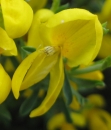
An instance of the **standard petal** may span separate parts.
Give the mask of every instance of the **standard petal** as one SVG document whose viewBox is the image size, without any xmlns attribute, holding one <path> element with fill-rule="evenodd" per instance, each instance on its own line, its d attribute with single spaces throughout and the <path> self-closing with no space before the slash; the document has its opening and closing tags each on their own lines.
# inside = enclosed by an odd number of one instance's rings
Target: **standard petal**
<svg viewBox="0 0 111 130">
<path fill-rule="evenodd" d="M 102 40 L 103 33 L 101 24 L 100 23 L 98 20 L 97 16 L 85 10 L 81 9 L 67 9 L 69 10 L 65 10 L 58 13 L 49 18 L 49 20 L 45 23 L 41 25 L 41 28 L 40 33 L 43 41 L 47 43 L 48 44 L 52 44 L 53 46 L 57 46 L 61 47 L 61 49 L 62 55 L 68 59 L 68 65 L 71 67 L 76 66 L 80 64 L 87 64 L 93 60 L 96 56 L 100 48 Z"/>
<path fill-rule="evenodd" d="M 95 18 L 95 15 L 86 10 L 82 9 L 78 9 L 74 8 L 76 9 L 70 9 L 64 10 L 56 14 L 51 17 L 45 22 L 41 25 L 40 31 L 40 35 L 41 35 L 43 41 L 48 44 L 51 43 L 49 44 L 58 45 L 63 44 L 65 40 L 66 40 L 85 24 L 86 24 L 85 21 L 90 20 Z M 80 24 L 79 22 L 77 26 L 76 24 L 76 29 L 74 25 L 74 24 L 78 22 L 80 20 L 82 20 Z M 67 25 L 64 26 L 65 22 Z M 70 25 L 71 23 L 71 27 Z M 62 28 L 61 26 L 62 24 Z M 56 28 L 57 27 L 59 28 Z"/>
<path fill-rule="evenodd" d="M 1 0 L 1 6 L 3 15 L 4 23 L 5 28 L 8 34 L 11 38 L 17 38 L 22 36 L 27 33 L 27 32 L 31 25 L 33 17 L 33 12 L 30 6 L 23 0 Z"/>
<path fill-rule="evenodd" d="M 32 117 L 39 116 L 43 114 L 49 110 L 56 100 L 62 88 L 64 80 L 64 71 L 62 57 L 61 57 L 52 69 L 50 75 L 50 82 L 47 94 L 45 98 L 39 107 L 35 109 L 30 113 L 30 117 Z"/>
<path fill-rule="evenodd" d="M 40 10 L 35 13 L 31 27 L 28 33 L 28 40 L 27 44 L 28 46 L 32 46 L 38 49 L 38 48 L 42 47 L 41 48 L 45 45 L 44 44 L 40 36 L 39 31 L 40 24 L 47 21 L 49 17 L 51 17 L 53 14 L 54 13 L 50 10 L 46 9 L 42 9 Z"/>
<path fill-rule="evenodd" d="M 3 30 L 0 26 L 0 54 L 11 56 L 12 55 L 17 55 L 17 49 L 15 43 L 7 34 L 5 30 Z"/>
<path fill-rule="evenodd" d="M 7 73 L 5 71 L 1 64 L 0 65 L 0 105 L 4 100 L 5 102 L 5 100 L 7 97 L 11 89 L 11 80 Z"/>
</svg>

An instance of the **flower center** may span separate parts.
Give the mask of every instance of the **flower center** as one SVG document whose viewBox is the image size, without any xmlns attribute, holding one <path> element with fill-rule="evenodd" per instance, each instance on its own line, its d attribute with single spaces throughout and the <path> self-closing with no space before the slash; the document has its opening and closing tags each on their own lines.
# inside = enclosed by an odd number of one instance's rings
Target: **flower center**
<svg viewBox="0 0 111 130">
<path fill-rule="evenodd" d="M 56 51 L 56 49 L 54 47 L 50 46 L 46 46 L 45 48 L 44 46 L 44 51 L 48 56 L 53 55 Z"/>
</svg>

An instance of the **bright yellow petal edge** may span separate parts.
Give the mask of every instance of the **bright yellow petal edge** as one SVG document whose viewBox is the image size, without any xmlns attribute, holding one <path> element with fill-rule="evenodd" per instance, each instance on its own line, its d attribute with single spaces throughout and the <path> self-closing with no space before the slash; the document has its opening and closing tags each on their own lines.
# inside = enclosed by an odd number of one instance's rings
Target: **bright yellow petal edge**
<svg viewBox="0 0 111 130">
<path fill-rule="evenodd" d="M 9 94 L 11 89 L 11 80 L 7 73 L 5 71 L 1 64 L 0 65 L 0 105 L 4 100 L 5 102 L 5 100 Z"/>
</svg>

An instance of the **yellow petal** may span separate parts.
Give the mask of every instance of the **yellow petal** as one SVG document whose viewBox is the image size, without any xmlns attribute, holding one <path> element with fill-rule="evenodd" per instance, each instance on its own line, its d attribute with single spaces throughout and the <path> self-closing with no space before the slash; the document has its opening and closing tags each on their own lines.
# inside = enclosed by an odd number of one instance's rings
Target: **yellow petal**
<svg viewBox="0 0 111 130">
<path fill-rule="evenodd" d="M 36 52 L 33 53 L 28 56 L 20 65 L 15 72 L 12 79 L 12 90 L 15 97 L 16 98 L 20 97 L 19 96 L 19 91 L 23 80 L 28 70 L 31 66 L 33 63 L 35 59 L 38 54 L 37 50 Z"/>
<path fill-rule="evenodd" d="M 48 121 L 47 126 L 48 130 L 55 130 L 53 129 L 58 128 L 62 127 L 62 125 L 66 122 L 65 115 L 62 113 L 60 113 L 55 115 Z"/>
<path fill-rule="evenodd" d="M 40 36 L 39 31 L 40 24 L 43 22 L 46 22 L 48 18 L 52 16 L 53 14 L 54 13 L 50 10 L 46 9 L 42 9 L 40 10 L 35 13 L 31 27 L 28 33 L 28 40 L 27 44 L 28 46 L 32 46 L 38 49 L 38 48 L 42 47 L 41 48 L 45 45 L 45 42 L 44 44 Z"/>
<path fill-rule="evenodd" d="M 7 72 L 10 73 L 14 72 L 15 68 L 13 63 L 12 62 L 9 58 L 7 58 L 4 64 L 4 67 Z"/>
<path fill-rule="evenodd" d="M 1 5 L 4 21 L 5 28 L 8 34 L 11 38 L 17 38 L 22 36 L 27 33 L 28 30 L 31 25 L 33 17 L 33 12 L 30 6 L 23 0 L 1 0 Z"/>
<path fill-rule="evenodd" d="M 103 80 L 103 76 L 104 77 L 101 71 L 93 71 L 93 72 L 82 74 L 75 76 L 76 77 L 85 79 L 94 80 Z"/>
<path fill-rule="evenodd" d="M 61 128 L 61 130 L 76 130 L 76 129 L 73 124 L 69 123 L 64 123 Z"/>
<path fill-rule="evenodd" d="M 110 55 L 111 55 L 111 37 L 108 33 L 107 35 L 104 35 L 101 48 L 100 49 L 98 56 L 100 58 L 104 58 Z"/>
<path fill-rule="evenodd" d="M 48 0 L 32 0 L 28 1 L 28 3 L 32 8 L 35 13 L 36 11 L 37 10 L 41 8 L 44 7 L 47 1 Z"/>
<path fill-rule="evenodd" d="M 63 64 L 62 57 L 61 57 L 52 69 L 50 75 L 50 81 L 48 90 L 47 94 L 45 98 L 39 107 L 35 109 L 30 113 L 30 117 L 32 117 L 39 116 L 43 114 L 49 110 L 56 100 L 62 88 L 64 79 Z"/>
<path fill-rule="evenodd" d="M 57 61 L 58 57 L 58 55 L 56 52 L 54 55 L 48 56 L 44 53 L 41 54 L 41 51 L 36 57 L 32 65 L 25 76 L 25 77 L 22 84 L 20 89 L 23 90 L 31 86 L 40 81 L 47 76 L 47 75 L 50 71 Z"/>
<path fill-rule="evenodd" d="M 7 97 L 11 89 L 11 80 L 7 73 L 5 71 L 1 64 L 0 65 L 0 105 L 4 100 L 5 102 L 5 100 Z"/>
<path fill-rule="evenodd" d="M 80 113 L 76 113 L 72 112 L 71 115 L 72 120 L 73 120 L 75 125 L 80 127 L 84 127 L 86 125 L 86 121 L 85 117 L 81 114 Z"/>
<path fill-rule="evenodd" d="M 105 0 L 104 4 L 103 5 L 102 9 L 100 13 L 98 13 L 98 17 L 101 22 L 105 22 L 110 18 L 111 12 L 111 0 Z"/>
<path fill-rule="evenodd" d="M 97 94 L 92 94 L 87 97 L 92 104 L 96 106 L 101 107 L 105 106 L 105 101 L 103 97 L 101 95 Z"/>
<path fill-rule="evenodd" d="M 92 116 L 89 122 L 89 129 L 92 130 L 108 130 L 107 126 L 105 124 L 101 119 L 102 118 L 98 117 L 99 116 L 95 114 L 93 115 Z"/>
<path fill-rule="evenodd" d="M 98 129 L 103 130 L 110 130 L 111 128 L 111 117 L 109 113 L 103 110 L 99 109 L 93 112 L 92 113 L 89 120 L 90 120 L 89 123 L 90 130 L 100 130 Z"/>
<path fill-rule="evenodd" d="M 12 90 L 16 99 L 17 98 L 19 97 L 19 93 L 20 89 L 22 90 L 27 88 L 30 87 L 44 78 L 50 71 L 52 67 L 53 67 L 57 60 L 58 55 L 57 53 L 51 56 L 47 56 L 46 53 L 45 53 L 41 51 L 37 51 L 31 54 L 25 59 L 23 61 L 17 69 L 14 74 L 12 80 Z"/>
<path fill-rule="evenodd" d="M 103 120 L 106 125 L 108 128 L 108 130 L 110 130 L 111 128 L 111 117 L 110 113 L 109 113 L 106 111 L 101 109 L 101 111 L 99 108 L 98 112 L 98 116 L 99 115 L 101 119 L 106 119 L 104 120 Z"/>
<path fill-rule="evenodd" d="M 1 28 L 0 29 L 0 54 L 9 55 L 7 56 L 13 55 L 17 55 L 17 49 L 15 44 L 13 40 L 7 35 L 6 31 Z"/>
<path fill-rule="evenodd" d="M 49 18 L 49 20 L 41 25 L 40 35 L 41 35 L 43 41 L 47 44 L 52 44 L 53 46 L 57 46 L 61 47 L 61 51 L 63 56 L 67 58 L 68 58 L 68 64 L 70 67 L 79 65 L 80 64 L 87 64 L 93 60 L 96 56 L 100 48 L 103 34 L 102 27 L 96 15 L 92 14 L 89 12 L 85 10 L 81 9 L 67 9 L 69 10 L 65 10 L 58 13 Z"/>
<path fill-rule="evenodd" d="M 80 110 L 81 107 L 80 104 L 75 97 L 74 95 L 73 98 L 73 99 L 70 105 L 70 108 L 74 110 Z"/>
</svg>

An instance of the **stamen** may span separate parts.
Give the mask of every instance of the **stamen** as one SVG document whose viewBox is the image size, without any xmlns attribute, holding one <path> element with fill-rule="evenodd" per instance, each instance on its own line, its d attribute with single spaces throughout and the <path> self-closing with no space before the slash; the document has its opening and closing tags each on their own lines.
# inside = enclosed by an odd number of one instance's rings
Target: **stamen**
<svg viewBox="0 0 111 130">
<path fill-rule="evenodd" d="M 46 46 L 43 51 L 49 56 L 52 55 L 56 52 L 56 49 L 54 47 L 50 46 Z"/>
</svg>

